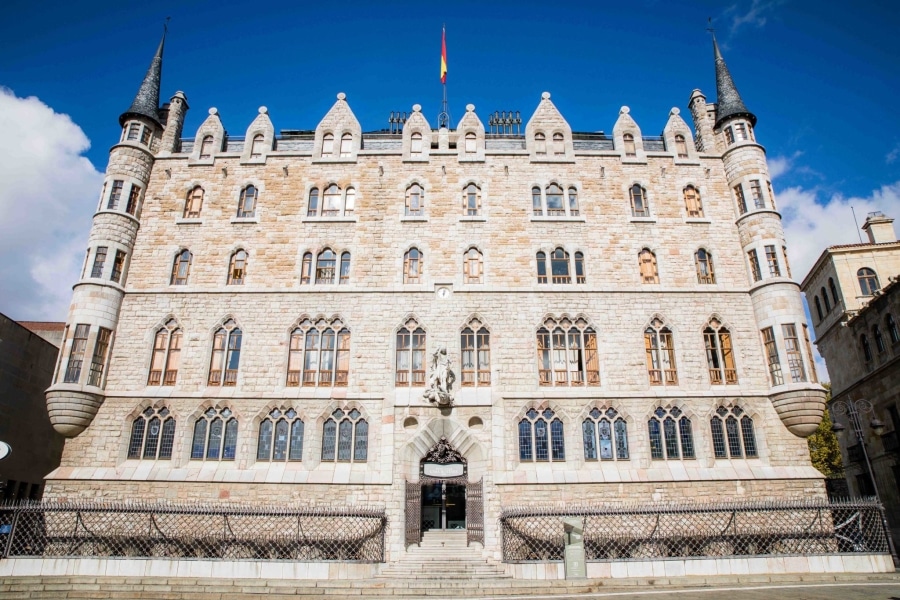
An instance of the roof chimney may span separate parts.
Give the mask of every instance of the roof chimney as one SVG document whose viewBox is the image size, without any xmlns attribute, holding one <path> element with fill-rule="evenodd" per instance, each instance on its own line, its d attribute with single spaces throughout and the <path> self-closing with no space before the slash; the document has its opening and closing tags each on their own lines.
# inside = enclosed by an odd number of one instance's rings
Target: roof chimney
<svg viewBox="0 0 900 600">
<path fill-rule="evenodd" d="M 894 242 L 898 240 L 894 228 L 892 224 L 894 219 L 888 217 L 880 211 L 868 213 L 865 223 L 861 228 L 867 233 L 870 243 L 874 244 Z"/>
</svg>

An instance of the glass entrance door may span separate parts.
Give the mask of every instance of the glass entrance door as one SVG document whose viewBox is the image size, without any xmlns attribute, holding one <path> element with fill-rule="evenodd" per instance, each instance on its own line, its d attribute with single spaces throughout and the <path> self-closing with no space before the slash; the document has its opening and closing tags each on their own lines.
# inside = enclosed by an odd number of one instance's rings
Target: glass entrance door
<svg viewBox="0 0 900 600">
<path fill-rule="evenodd" d="M 422 486 L 421 503 L 422 508 L 421 515 L 421 530 L 426 531 L 432 529 L 444 529 L 461 530 L 466 528 L 466 485 L 441 483 L 427 484 Z"/>
</svg>

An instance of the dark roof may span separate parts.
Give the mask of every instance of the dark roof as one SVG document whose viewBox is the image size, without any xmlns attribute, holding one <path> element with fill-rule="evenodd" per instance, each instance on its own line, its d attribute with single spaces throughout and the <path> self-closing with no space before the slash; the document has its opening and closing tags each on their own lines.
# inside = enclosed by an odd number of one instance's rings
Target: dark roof
<svg viewBox="0 0 900 600">
<path fill-rule="evenodd" d="M 716 115 L 715 127 L 717 128 L 726 120 L 733 117 L 746 117 L 754 127 L 757 120 L 755 115 L 748 111 L 734 83 L 718 46 L 715 36 L 713 37 L 717 94 Z"/>
<path fill-rule="evenodd" d="M 834 245 L 828 247 L 827 250 L 834 250 L 843 249 L 864 247 L 869 246 L 877 246 L 896 245 L 900 240 L 895 241 L 874 243 L 869 242 L 861 243 Z"/>
<path fill-rule="evenodd" d="M 65 322 L 54 322 L 32 321 L 17 321 L 18 324 L 31 331 L 63 331 L 65 327 Z"/>
<path fill-rule="evenodd" d="M 159 105 L 162 62 L 165 39 L 165 32 L 157 50 L 146 73 L 142 83 L 129 109 L 120 116 L 120 125 L 124 125 L 125 121 L 134 116 L 141 116 L 149 118 L 158 125 L 160 125 L 158 110 Z"/>
</svg>

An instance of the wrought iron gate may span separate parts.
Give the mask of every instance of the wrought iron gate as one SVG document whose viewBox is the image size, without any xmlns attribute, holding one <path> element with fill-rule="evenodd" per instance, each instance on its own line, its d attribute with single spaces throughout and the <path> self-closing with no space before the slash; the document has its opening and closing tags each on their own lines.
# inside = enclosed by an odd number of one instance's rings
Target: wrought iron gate
<svg viewBox="0 0 900 600">
<path fill-rule="evenodd" d="M 468 482 L 466 485 L 466 514 L 467 546 L 473 542 L 480 542 L 484 547 L 484 514 L 483 491 L 483 478 L 477 482 Z"/>
<path fill-rule="evenodd" d="M 413 544 L 419 545 L 421 541 L 421 483 L 406 481 L 405 518 L 405 546 L 408 547 Z"/>
</svg>

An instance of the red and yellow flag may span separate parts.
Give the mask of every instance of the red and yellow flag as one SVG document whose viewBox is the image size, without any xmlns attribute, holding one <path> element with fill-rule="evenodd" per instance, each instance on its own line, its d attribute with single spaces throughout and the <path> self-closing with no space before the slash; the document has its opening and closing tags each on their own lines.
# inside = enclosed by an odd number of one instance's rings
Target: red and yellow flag
<svg viewBox="0 0 900 600">
<path fill-rule="evenodd" d="M 448 68 L 447 70 L 447 61 L 446 38 L 446 34 L 445 29 L 442 29 L 441 61 L 441 69 L 440 73 L 441 83 L 445 85 Z"/>
</svg>

